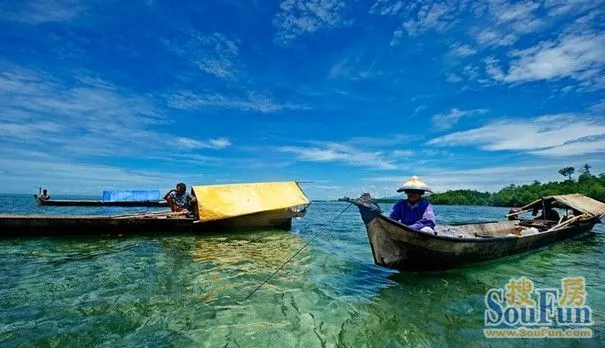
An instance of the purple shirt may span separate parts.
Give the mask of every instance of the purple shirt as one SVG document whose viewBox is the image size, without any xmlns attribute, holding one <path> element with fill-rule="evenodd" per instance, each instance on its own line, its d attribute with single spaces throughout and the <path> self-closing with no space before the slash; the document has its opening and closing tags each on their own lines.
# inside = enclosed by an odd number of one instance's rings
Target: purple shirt
<svg viewBox="0 0 605 348">
<path fill-rule="evenodd" d="M 429 227 L 434 229 L 436 224 L 432 204 L 425 198 L 423 198 L 411 206 L 407 200 L 401 200 L 395 204 L 391 213 L 390 214 L 390 218 L 414 229 L 419 230 L 424 227 Z"/>
</svg>

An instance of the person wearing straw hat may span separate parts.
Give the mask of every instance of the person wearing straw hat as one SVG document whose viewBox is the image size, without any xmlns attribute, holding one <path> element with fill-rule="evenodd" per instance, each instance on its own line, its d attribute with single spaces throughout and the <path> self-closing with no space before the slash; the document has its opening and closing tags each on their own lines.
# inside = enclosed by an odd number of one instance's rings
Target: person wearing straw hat
<svg viewBox="0 0 605 348">
<path fill-rule="evenodd" d="M 397 192 L 404 192 L 408 198 L 399 201 L 394 206 L 390 214 L 390 218 L 416 230 L 429 233 L 434 233 L 436 223 L 432 205 L 427 199 L 421 196 L 426 192 L 432 192 L 426 183 L 414 175 L 398 189 Z"/>
</svg>

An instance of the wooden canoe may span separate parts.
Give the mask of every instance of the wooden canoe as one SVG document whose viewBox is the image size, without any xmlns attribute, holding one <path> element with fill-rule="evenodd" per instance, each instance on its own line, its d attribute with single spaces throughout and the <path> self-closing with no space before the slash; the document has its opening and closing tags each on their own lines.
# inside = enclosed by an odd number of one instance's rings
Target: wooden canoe
<svg viewBox="0 0 605 348">
<path fill-rule="evenodd" d="M 516 220 L 449 226 L 437 226 L 436 233 L 427 233 L 410 228 L 383 215 L 380 208 L 367 193 L 360 198 L 349 201 L 358 207 L 367 232 L 375 263 L 390 268 L 411 271 L 420 271 L 441 270 L 455 268 L 465 265 L 482 262 L 529 251 L 574 237 L 579 237 L 590 233 L 594 225 L 599 222 L 605 211 L 605 204 L 582 196 L 582 202 L 589 203 L 590 208 L 584 209 L 587 205 L 575 204 L 571 200 L 575 199 L 574 195 L 554 196 L 544 198 L 565 202 L 567 206 L 578 211 L 591 211 L 595 214 L 584 213 L 572 219 L 570 223 L 559 221 Z M 523 234 L 533 226 L 532 234 Z"/>
<path fill-rule="evenodd" d="M 266 211 L 218 220 L 204 222 L 171 213 L 155 213 L 118 216 L 64 216 L 18 215 L 0 215 L 0 237 L 8 237 L 78 235 L 119 235 L 165 233 L 191 233 L 218 232 L 228 230 L 273 229 L 290 230 L 292 218 L 304 216 L 307 210 L 298 211 L 291 209 L 280 209 L 278 210 Z"/>
<path fill-rule="evenodd" d="M 167 207 L 168 205 L 166 201 L 113 201 L 109 202 L 98 200 L 45 200 L 41 199 L 36 195 L 34 195 L 34 199 L 35 199 L 38 205 L 47 206 L 80 206 L 103 207 Z"/>
</svg>

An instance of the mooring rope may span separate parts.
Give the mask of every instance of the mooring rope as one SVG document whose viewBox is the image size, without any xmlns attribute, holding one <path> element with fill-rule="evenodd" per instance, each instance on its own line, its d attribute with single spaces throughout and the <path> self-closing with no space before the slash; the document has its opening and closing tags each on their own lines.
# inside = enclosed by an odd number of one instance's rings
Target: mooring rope
<svg viewBox="0 0 605 348">
<path fill-rule="evenodd" d="M 274 276 L 289 262 L 295 257 L 315 239 L 326 230 L 318 232 L 298 250 L 287 260 L 275 271 L 259 285 L 241 302 L 243 302 L 250 298 L 251 296 L 265 284 Z M 325 224 L 333 221 L 341 215 L 353 205 L 351 202 L 346 208 L 333 218 L 326 221 L 321 224 Z"/>
</svg>

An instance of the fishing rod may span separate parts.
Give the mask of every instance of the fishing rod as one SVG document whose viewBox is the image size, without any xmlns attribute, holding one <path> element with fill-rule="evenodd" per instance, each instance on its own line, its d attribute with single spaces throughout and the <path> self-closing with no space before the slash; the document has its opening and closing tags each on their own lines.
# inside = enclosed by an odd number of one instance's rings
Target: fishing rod
<svg viewBox="0 0 605 348">
<path fill-rule="evenodd" d="M 240 302 L 243 302 L 247 300 L 274 276 L 288 263 L 295 257 L 314 240 L 325 231 L 319 231 L 287 260 L 275 271 L 259 285 L 243 300 Z M 324 224 L 333 221 L 341 215 L 353 205 L 351 202 L 346 208 L 333 218 L 323 223 Z"/>
</svg>

